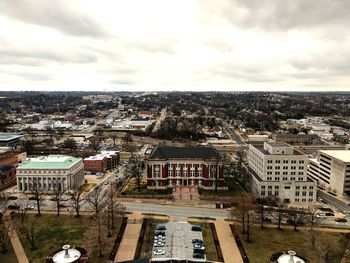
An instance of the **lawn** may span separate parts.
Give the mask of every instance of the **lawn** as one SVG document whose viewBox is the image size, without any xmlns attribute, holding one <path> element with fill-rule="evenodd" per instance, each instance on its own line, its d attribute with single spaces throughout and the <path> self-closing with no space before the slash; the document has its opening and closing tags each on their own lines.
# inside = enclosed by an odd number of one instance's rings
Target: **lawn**
<svg viewBox="0 0 350 263">
<path fill-rule="evenodd" d="M 253 243 L 247 243 L 245 240 L 245 235 L 241 235 L 241 228 L 236 225 L 236 229 L 240 237 L 249 259 L 251 263 L 268 263 L 271 255 L 278 252 L 293 250 L 298 254 L 310 260 L 310 262 L 315 262 L 314 257 L 314 252 L 311 247 L 310 235 L 310 231 L 294 231 L 285 229 L 281 231 L 274 229 L 266 229 L 262 230 L 259 228 L 253 228 L 252 235 L 251 235 Z M 332 259 L 326 263 L 340 263 L 342 257 L 346 246 L 349 241 L 349 236 L 340 233 L 320 232 L 316 232 L 317 241 L 323 244 L 328 241 L 331 247 Z"/>
<path fill-rule="evenodd" d="M 226 191 L 218 191 L 216 194 L 215 190 L 207 190 L 199 189 L 199 191 L 200 195 L 205 196 L 214 196 L 225 197 L 236 196 L 240 193 L 244 191 L 245 191 L 239 184 L 235 182 L 231 179 L 230 179 L 226 181 L 226 185 L 228 188 L 228 190 Z"/>
<path fill-rule="evenodd" d="M 96 242 L 96 223 L 89 217 L 76 218 L 67 216 L 62 216 L 58 217 L 54 216 L 45 215 L 38 218 L 31 218 L 35 220 L 37 229 L 37 240 L 36 245 L 37 249 L 31 251 L 29 244 L 22 234 L 19 235 L 23 246 L 31 263 L 41 263 L 49 254 L 63 246 L 64 244 L 68 244 L 72 246 L 79 246 L 85 248 L 88 252 L 89 257 L 88 262 L 95 263 L 106 262 L 114 243 L 121 221 L 118 217 L 116 221 L 116 228 L 112 233 L 112 237 L 108 238 L 106 236 L 107 231 L 105 225 L 102 234 L 105 242 L 104 247 L 104 254 L 102 258 L 98 257 L 98 254 Z"/>
<path fill-rule="evenodd" d="M 0 251 L 0 262 L 3 263 L 18 263 L 18 261 L 13 249 L 11 242 L 10 244 L 9 251 L 5 252 L 7 253 L 1 253 Z"/>
<path fill-rule="evenodd" d="M 141 181 L 141 186 L 140 191 L 138 190 L 136 180 L 135 178 L 130 179 L 126 188 L 123 192 L 122 195 L 171 195 L 172 191 L 172 189 L 171 188 L 165 189 L 147 189 L 147 178 L 144 176 Z"/>
</svg>

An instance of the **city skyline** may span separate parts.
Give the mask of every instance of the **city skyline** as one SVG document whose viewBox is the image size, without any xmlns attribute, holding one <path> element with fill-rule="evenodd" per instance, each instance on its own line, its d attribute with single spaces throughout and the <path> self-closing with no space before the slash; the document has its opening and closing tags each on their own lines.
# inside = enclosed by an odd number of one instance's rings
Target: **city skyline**
<svg viewBox="0 0 350 263">
<path fill-rule="evenodd" d="M 13 0 L 0 2 L 0 53 L 0 91 L 8 90 L 65 91 L 75 90 L 88 91 L 248 91 L 349 91 L 349 77 L 350 65 L 348 61 L 350 39 L 347 33 L 350 20 L 347 14 L 350 4 L 346 1 L 295 1 L 291 2 L 269 1 L 146 1 L 38 1 Z"/>
</svg>

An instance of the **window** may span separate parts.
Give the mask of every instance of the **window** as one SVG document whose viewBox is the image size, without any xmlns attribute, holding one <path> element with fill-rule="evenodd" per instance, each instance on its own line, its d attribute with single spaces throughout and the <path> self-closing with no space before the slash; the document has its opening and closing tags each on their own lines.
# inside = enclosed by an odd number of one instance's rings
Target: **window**
<svg viewBox="0 0 350 263">
<path fill-rule="evenodd" d="M 267 174 L 268 175 L 272 175 L 272 171 L 268 171 Z"/>
<path fill-rule="evenodd" d="M 291 177 L 291 180 L 294 181 L 295 179 L 295 177 Z"/>
<path fill-rule="evenodd" d="M 307 189 L 307 186 L 303 186 L 302 189 Z"/>
<path fill-rule="evenodd" d="M 269 184 L 268 189 L 272 189 L 272 186 L 270 185 Z"/>
<path fill-rule="evenodd" d="M 299 164 L 304 164 L 304 160 L 299 160 Z"/>
<path fill-rule="evenodd" d="M 265 196 L 265 191 L 261 191 L 261 196 Z"/>
<path fill-rule="evenodd" d="M 289 179 L 287 177 L 283 177 L 283 180 L 286 181 Z"/>
<path fill-rule="evenodd" d="M 173 176 L 173 171 L 172 167 L 169 167 L 168 170 L 168 176 L 171 177 Z"/>
<path fill-rule="evenodd" d="M 283 169 L 286 170 L 288 169 L 288 166 L 283 166 Z"/>
<path fill-rule="evenodd" d="M 303 170 L 305 168 L 303 166 L 299 166 L 299 170 Z"/>
<path fill-rule="evenodd" d="M 313 202 L 313 199 L 309 199 L 309 202 Z"/>
<path fill-rule="evenodd" d="M 300 186 L 296 186 L 296 189 L 300 189 Z"/>
<path fill-rule="evenodd" d="M 283 162 L 284 164 L 288 164 L 288 160 L 284 160 Z"/>
<path fill-rule="evenodd" d="M 313 196 L 313 192 L 309 192 L 309 196 Z"/>
<path fill-rule="evenodd" d="M 272 177 L 267 177 L 267 180 L 272 180 Z"/>
<path fill-rule="evenodd" d="M 290 186 L 285 186 L 284 189 L 288 190 L 289 188 L 290 190 Z"/>
<path fill-rule="evenodd" d="M 276 174 L 274 175 L 280 175 L 280 172 L 278 171 L 274 173 Z"/>
<path fill-rule="evenodd" d="M 291 169 L 294 170 L 296 169 L 296 166 L 291 166 Z"/>
<path fill-rule="evenodd" d="M 297 190 L 295 193 L 295 196 L 299 196 L 300 194 L 299 190 L 298 192 Z"/>
<path fill-rule="evenodd" d="M 276 196 L 280 195 L 279 194 L 279 191 L 275 191 L 274 194 Z"/>
<path fill-rule="evenodd" d="M 275 177 L 275 181 L 279 181 L 280 179 L 280 177 Z"/>
<path fill-rule="evenodd" d="M 268 160 L 268 163 L 272 163 L 272 160 Z"/>
<path fill-rule="evenodd" d="M 313 186 L 310 186 L 309 189 L 312 190 L 313 188 Z"/>
<path fill-rule="evenodd" d="M 287 172 L 283 172 L 283 175 L 287 175 L 289 173 Z"/>
<path fill-rule="evenodd" d="M 306 196 L 306 191 L 303 191 L 302 194 L 302 196 Z"/>
<path fill-rule="evenodd" d="M 267 169 L 272 169 L 272 166 L 267 166 Z"/>
<path fill-rule="evenodd" d="M 186 177 L 187 177 L 188 170 L 186 165 L 185 167 L 184 165 L 183 170 L 183 176 Z"/>
<path fill-rule="evenodd" d="M 299 202 L 299 198 L 297 198 L 296 197 L 295 202 Z"/>
<path fill-rule="evenodd" d="M 272 196 L 272 191 L 268 191 L 268 196 Z"/>
<path fill-rule="evenodd" d="M 296 160 L 291 160 L 291 163 L 294 164 L 296 163 Z"/>
<path fill-rule="evenodd" d="M 279 186 L 275 186 L 275 189 L 279 189 Z"/>
<path fill-rule="evenodd" d="M 261 188 L 264 189 L 265 189 L 265 185 L 262 185 Z"/>
<path fill-rule="evenodd" d="M 280 160 L 276 160 L 276 163 L 280 163 Z"/>
<path fill-rule="evenodd" d="M 302 172 L 297 173 L 300 175 L 304 175 L 304 173 Z"/>
<path fill-rule="evenodd" d="M 280 169 L 280 166 L 275 166 L 275 169 L 278 170 Z"/>
<path fill-rule="evenodd" d="M 302 202 L 306 202 L 306 199 L 302 199 Z"/>
</svg>

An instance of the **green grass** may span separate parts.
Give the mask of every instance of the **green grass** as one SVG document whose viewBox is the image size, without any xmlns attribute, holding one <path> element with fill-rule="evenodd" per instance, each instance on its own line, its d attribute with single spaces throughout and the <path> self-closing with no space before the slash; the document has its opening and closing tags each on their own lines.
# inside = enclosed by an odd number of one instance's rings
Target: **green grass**
<svg viewBox="0 0 350 263">
<path fill-rule="evenodd" d="M 120 159 L 123 160 L 127 160 L 131 157 L 131 153 L 129 152 L 120 152 Z"/>
<path fill-rule="evenodd" d="M 245 191 L 240 185 L 232 180 L 227 180 L 226 183 L 227 188 L 228 186 L 228 190 L 226 191 L 218 191 L 216 194 L 215 190 L 207 190 L 199 189 L 199 191 L 200 195 L 205 196 L 214 196 L 225 197 L 236 196 L 240 193 L 244 191 Z"/>
<path fill-rule="evenodd" d="M 133 188 L 129 188 L 125 190 L 122 194 L 123 195 L 171 195 L 172 191 L 172 189 L 148 189 L 143 186 L 142 186 L 139 192 L 137 188 L 138 187 Z"/>
<path fill-rule="evenodd" d="M 11 242 L 9 248 L 9 250 L 5 253 L 1 253 L 0 251 L 0 262 L 3 263 L 18 263 L 18 261 L 14 251 Z"/>
<path fill-rule="evenodd" d="M 38 218 L 32 218 L 30 219 L 35 220 L 38 232 L 37 233 L 36 249 L 32 251 L 29 244 L 22 234 L 19 235 L 23 246 L 26 252 L 28 258 L 31 263 L 42 263 L 46 257 L 57 249 L 61 248 L 64 244 L 68 244 L 72 246 L 79 246 L 85 248 L 88 252 L 89 258 L 88 262 L 101 263 L 106 261 L 108 257 L 115 240 L 117 232 L 119 229 L 121 219 L 118 218 L 116 224 L 116 229 L 113 230 L 111 239 L 106 237 L 107 230 L 105 226 L 102 232 L 105 244 L 103 257 L 99 258 L 95 239 L 96 235 L 96 223 L 88 217 L 77 218 L 66 216 L 61 216 L 59 217 L 46 215 Z"/>
<path fill-rule="evenodd" d="M 205 244 L 206 248 L 205 251 L 207 259 L 207 260 L 214 261 L 218 261 L 218 258 L 217 253 L 212 234 L 211 228 L 209 223 L 199 223 L 200 226 L 201 224 L 202 230 L 203 240 Z M 198 224 L 197 222 L 194 224 Z"/>
<path fill-rule="evenodd" d="M 236 229 L 240 237 L 249 259 L 251 263 L 268 263 L 271 255 L 282 251 L 286 252 L 289 250 L 294 250 L 298 254 L 310 260 L 310 262 L 315 262 L 314 257 L 314 252 L 312 249 L 310 239 L 310 231 L 294 231 L 285 229 L 281 231 L 274 229 L 267 229 L 262 230 L 256 227 L 252 229 L 252 235 L 251 233 L 252 243 L 245 242 L 246 236 L 241 234 L 241 228 L 236 225 Z M 332 259 L 326 263 L 340 263 L 342 257 L 346 246 L 349 241 L 349 237 L 347 237 L 343 234 L 339 233 L 323 232 L 317 232 L 316 236 L 320 243 L 330 242 L 329 243 L 331 247 Z"/>
</svg>

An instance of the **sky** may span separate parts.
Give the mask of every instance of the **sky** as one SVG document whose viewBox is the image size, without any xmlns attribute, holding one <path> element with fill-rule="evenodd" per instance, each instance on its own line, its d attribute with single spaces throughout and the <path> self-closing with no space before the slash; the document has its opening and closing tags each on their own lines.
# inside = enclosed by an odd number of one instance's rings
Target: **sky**
<svg viewBox="0 0 350 263">
<path fill-rule="evenodd" d="M 91 91 L 286 91 L 350 91 L 350 0 L 181 0 L 123 0 L 0 0 L 0 90 L 68 91 L 72 90 Z"/>
</svg>

